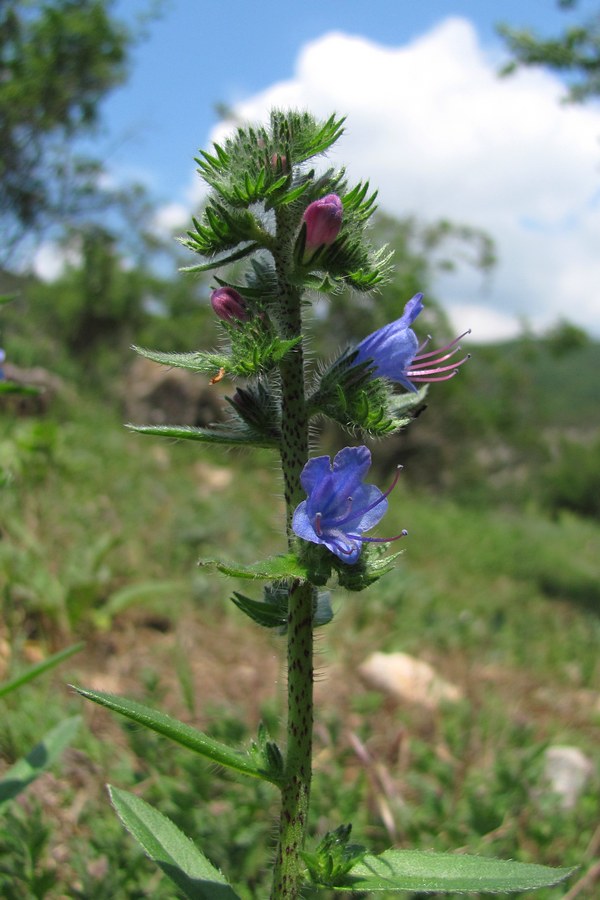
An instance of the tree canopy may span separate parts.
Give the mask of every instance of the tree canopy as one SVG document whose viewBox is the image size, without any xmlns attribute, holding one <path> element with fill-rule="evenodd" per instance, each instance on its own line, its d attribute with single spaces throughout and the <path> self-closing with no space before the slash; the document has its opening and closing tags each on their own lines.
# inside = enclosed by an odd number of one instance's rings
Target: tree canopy
<svg viewBox="0 0 600 900">
<path fill-rule="evenodd" d="M 130 30 L 112 15 L 112 0 L 54 0 L 44 3 L 37 0 L 2 0 L 0 7 L 0 218 L 4 233 L 4 248 L 10 248 L 27 231 L 38 230 L 51 223 L 69 216 L 98 200 L 97 179 L 101 167 L 99 162 L 77 156 L 73 151 L 73 139 L 90 131 L 98 122 L 100 101 L 126 77 L 128 51 L 134 38 Z"/>
<path fill-rule="evenodd" d="M 498 31 L 504 38 L 513 59 L 503 70 L 503 74 L 509 74 L 520 66 L 543 65 L 565 76 L 568 84 L 568 98 L 572 101 L 583 101 L 600 95 L 600 10 L 589 20 L 567 26 L 559 36 L 544 39 L 529 29 L 517 29 L 504 24 L 498 26 Z M 558 6 L 567 12 L 577 7 L 577 0 L 559 0 Z"/>
</svg>

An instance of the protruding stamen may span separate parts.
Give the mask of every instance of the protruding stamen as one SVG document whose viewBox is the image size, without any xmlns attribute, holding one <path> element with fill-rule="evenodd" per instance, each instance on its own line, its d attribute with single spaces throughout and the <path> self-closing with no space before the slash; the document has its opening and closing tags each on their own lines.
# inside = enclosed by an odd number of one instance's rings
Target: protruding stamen
<svg viewBox="0 0 600 900">
<path fill-rule="evenodd" d="M 322 534 L 321 524 L 322 514 L 320 511 L 315 514 L 315 531 L 319 538 Z"/>
<path fill-rule="evenodd" d="M 470 359 L 470 355 L 466 355 L 463 359 L 445 366 L 438 366 L 431 368 L 410 367 L 406 370 L 410 377 L 428 375 L 435 375 L 449 371 L 455 371 L 463 364 Z M 433 361 L 438 362 L 439 360 Z"/>
<path fill-rule="evenodd" d="M 441 382 L 449 380 L 453 378 L 458 374 L 458 370 L 454 369 L 454 370 L 447 374 L 442 376 L 436 377 L 426 376 L 422 377 L 411 375 L 412 382 L 418 383 L 422 382 L 426 383 Z"/>
<path fill-rule="evenodd" d="M 389 543 L 407 536 L 408 532 L 405 528 L 398 535 L 391 537 L 382 538 L 364 537 L 360 535 L 349 534 L 348 537 L 359 541 L 363 543 L 367 542 L 370 543 Z"/>
<path fill-rule="evenodd" d="M 439 353 L 443 353 L 455 347 L 462 338 L 471 333 L 471 329 L 468 329 L 444 347 L 438 349 L 424 354 L 417 355 L 413 358 L 413 362 L 416 361 L 434 356 Z M 429 335 L 426 341 L 422 346 L 418 348 L 417 353 L 429 342 Z"/>
<path fill-rule="evenodd" d="M 432 335 L 427 335 L 425 339 L 419 346 L 417 349 L 417 354 L 420 354 L 422 350 L 426 349 L 425 348 L 429 343 L 432 339 Z"/>
<path fill-rule="evenodd" d="M 336 521 L 335 525 L 339 526 L 343 525 L 351 519 L 358 515 L 362 516 L 380 504 L 389 495 L 396 485 L 399 479 L 400 473 L 403 468 L 402 464 L 396 467 L 396 473 L 390 487 L 377 498 L 374 502 L 357 513 L 350 515 L 350 505 L 347 514 L 341 519 Z M 352 498 L 348 498 L 350 503 Z"/>
</svg>

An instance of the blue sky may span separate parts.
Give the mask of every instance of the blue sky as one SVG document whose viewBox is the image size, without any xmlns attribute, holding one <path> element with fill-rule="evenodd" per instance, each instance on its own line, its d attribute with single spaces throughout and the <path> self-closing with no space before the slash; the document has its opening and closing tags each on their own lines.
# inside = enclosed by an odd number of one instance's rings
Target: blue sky
<svg viewBox="0 0 600 900">
<path fill-rule="evenodd" d="M 455 14 L 472 20 L 483 42 L 500 46 L 494 27 L 501 20 L 517 27 L 530 25 L 551 34 L 569 19 L 557 9 L 554 0 L 505 0 L 499 3 L 480 0 L 407 2 L 402 0 L 304 0 L 300 5 L 278 0 L 232 0 L 205 2 L 201 0 L 164 0 L 162 16 L 148 26 L 149 37 L 135 49 L 129 82 L 113 94 L 104 106 L 105 133 L 101 138 L 113 166 L 140 173 L 163 201 L 175 198 L 187 183 L 191 161 L 199 148 L 205 146 L 212 126 L 216 123 L 215 103 L 235 103 L 291 75 L 300 49 L 310 41 L 332 31 L 364 36 L 384 46 L 399 46 L 432 28 L 439 20 Z M 116 7 L 116 13 L 130 23 L 147 5 L 147 0 L 120 0 Z"/>
<path fill-rule="evenodd" d="M 395 216 L 415 215 L 426 224 L 442 218 L 483 229 L 495 239 L 500 263 L 488 280 L 460 261 L 463 248 L 456 246 L 457 271 L 450 277 L 440 276 L 432 287 L 460 332 L 471 326 L 478 341 L 515 336 L 524 324 L 540 332 L 564 317 L 600 337 L 600 102 L 577 107 L 561 104 L 565 87 L 555 75 L 543 70 L 525 70 L 506 80 L 497 78 L 504 48 L 494 29 L 499 21 L 553 35 L 574 19 L 549 0 L 494 2 L 428 0 L 419 4 L 390 0 L 306 0 L 301 6 L 273 0 L 257 3 L 232 0 L 226 3 L 164 0 L 162 15 L 148 26 L 148 37 L 134 50 L 129 81 L 104 103 L 103 127 L 93 143 L 114 179 L 145 182 L 158 206 L 156 228 L 182 234 L 203 196 L 193 159 L 199 149 L 224 136 L 214 107 L 218 102 L 230 105 L 243 120 L 262 120 L 272 106 L 308 108 L 318 117 L 347 114 L 347 129 L 333 162 L 347 165 L 352 179 L 368 179 L 379 188 L 380 208 Z M 131 22 L 150 0 L 117 0 L 115 12 Z M 581 0 L 576 18 L 594 12 L 598 0 Z"/>
</svg>

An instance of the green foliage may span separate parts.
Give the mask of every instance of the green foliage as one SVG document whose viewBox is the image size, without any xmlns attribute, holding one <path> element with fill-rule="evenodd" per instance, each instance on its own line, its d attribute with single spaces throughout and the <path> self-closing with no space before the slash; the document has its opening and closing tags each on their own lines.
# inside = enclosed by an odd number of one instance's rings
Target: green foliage
<svg viewBox="0 0 600 900">
<path fill-rule="evenodd" d="M 529 29 L 517 29 L 505 24 L 500 25 L 497 30 L 504 39 L 513 60 L 503 68 L 503 74 L 510 74 L 520 66 L 544 66 L 566 76 L 569 100 L 579 102 L 592 99 L 600 93 L 600 20 L 597 14 L 592 18 L 566 27 L 559 36 L 545 39 Z M 559 0 L 559 7 L 567 11 L 576 7 L 578 0 Z"/>
<path fill-rule="evenodd" d="M 380 853 L 392 844 L 446 852 L 460 845 L 472 853 L 566 866 L 582 864 L 581 877 L 592 862 L 586 857 L 600 814 L 596 777 L 573 811 L 564 811 L 542 784 L 539 759 L 549 740 L 577 745 L 593 757 L 598 741 L 595 714 L 585 706 L 585 695 L 595 696 L 599 670 L 597 523 L 570 514 L 550 522 L 540 510 L 499 503 L 492 484 L 485 482 L 485 501 L 475 508 L 458 503 L 441 490 L 434 503 L 405 479 L 388 514 L 390 532 L 409 527 L 400 579 L 390 576 L 361 596 L 336 599 L 336 637 L 322 633 L 318 668 L 329 675 L 318 729 L 310 847 L 341 822 L 354 821 L 353 837 Z M 200 675 L 195 675 L 202 730 L 218 741 L 250 748 L 257 734 L 248 721 L 246 676 L 227 663 L 236 653 L 263 683 L 264 629 L 249 628 L 212 579 L 195 573 L 197 556 L 219 557 L 226 543 L 236 545 L 236 557 L 249 562 L 280 551 L 272 534 L 277 502 L 263 503 L 280 490 L 266 452 L 254 451 L 240 458 L 206 447 L 206 467 L 233 473 L 230 488 L 202 489 L 192 444 L 164 442 L 156 454 L 120 427 L 120 414 L 89 393 L 70 407 L 59 454 L 42 461 L 37 475 L 28 467 L 3 490 L 3 546 L 13 551 L 38 543 L 11 587 L 2 575 L 3 619 L 15 647 L 27 636 L 53 633 L 43 612 L 36 580 L 40 566 L 66 578 L 65 546 L 70 560 L 83 559 L 99 528 L 129 534 L 113 550 L 114 589 L 150 580 L 195 579 L 197 609 L 179 594 L 157 603 L 156 611 L 179 625 L 178 632 L 159 636 L 175 652 L 181 635 L 198 642 L 192 663 L 203 655 L 223 686 L 222 700 L 208 709 Z M 165 754 L 164 738 L 129 721 L 122 731 L 80 732 L 74 775 L 91 777 L 91 786 L 61 783 L 69 809 L 72 795 L 83 808 L 75 830 L 69 820 L 37 815 L 48 834 L 37 855 L 37 878 L 45 868 L 60 880 L 53 893 L 89 900 L 172 898 L 174 888 L 138 854 L 100 792 L 107 770 L 122 789 L 139 792 L 195 840 L 245 900 L 268 897 L 267 867 L 272 856 L 273 787 L 260 779 L 215 778 L 212 768 L 183 746 Z M 399 728 L 397 703 L 353 681 L 357 665 L 373 648 L 421 655 L 466 688 L 469 701 L 432 716 L 401 706 L 405 728 Z M 597 344 L 557 360 L 503 346 L 502 357 L 524 369 L 537 398 L 554 366 L 560 391 L 552 396 L 558 424 L 579 416 L 591 422 L 595 407 L 581 374 L 594 370 Z M 61 680 L 49 695 L 41 678 L 6 697 L 0 740 L 4 760 L 20 757 L 73 706 Z M 109 640 L 89 629 L 90 653 L 78 657 L 78 679 L 108 668 L 129 678 L 142 670 L 157 645 L 132 608 L 119 613 Z M 34 825 L 12 803 L 4 814 L 3 865 L 20 874 L 3 876 L 19 900 L 33 896 L 19 880 L 29 869 L 27 846 L 6 843 L 19 827 L 31 834 Z M 171 675 L 161 676 L 165 662 L 156 655 L 156 676 L 168 692 L 164 710 L 178 716 Z M 260 711 L 274 740 L 280 739 L 281 699 Z M 351 730 L 359 735 L 374 760 L 371 768 L 359 762 L 346 737 Z M 51 833 L 66 855 L 58 873 L 52 863 Z M 539 900 L 559 900 L 565 889 L 542 889 Z M 551 410 L 534 402 L 531 415 L 546 422 Z M 493 380 L 492 351 L 478 366 Z M 397 832 L 390 837 L 383 816 L 387 805 Z M 127 652 L 109 655 L 108 643 L 123 647 L 126 633 Z M 277 635 L 269 636 L 269 654 L 280 652 Z M 7 438 L 19 423 L 1 419 Z M 491 447 L 503 436 L 489 428 Z"/>
<path fill-rule="evenodd" d="M 72 158 L 68 151 L 72 137 L 90 130 L 97 123 L 100 101 L 124 79 L 127 56 L 133 37 L 119 21 L 112 17 L 109 0 L 57 0 L 43 5 L 6 0 L 0 13 L 0 143 L 3 149 L 0 171 L 0 214 L 10 236 L 18 237 L 24 229 L 38 228 L 88 206 L 98 172 L 98 165 L 89 159 Z M 68 204 L 65 209 L 65 187 L 70 187 Z"/>
<path fill-rule="evenodd" d="M 202 756 L 222 766 L 230 768 L 245 775 L 277 783 L 277 774 L 266 768 L 259 768 L 248 754 L 233 750 L 220 742 L 215 741 L 207 735 L 158 711 L 131 700 L 102 692 L 76 687 L 77 692 L 86 698 L 126 717 L 135 722 L 144 726 Z"/>
<path fill-rule="evenodd" d="M 24 814 L 12 807 L 0 820 L 0 891 L 4 900 L 44 900 L 56 886 L 58 881 L 58 873 L 47 857 L 48 847 L 53 829 L 44 817 L 37 803 Z"/>
<path fill-rule="evenodd" d="M 414 394 L 394 394 L 385 380 L 380 378 L 373 378 L 367 363 L 352 366 L 356 351 L 346 351 L 320 375 L 315 391 L 309 396 L 307 403 L 313 415 L 330 418 L 352 433 L 358 432 L 373 437 L 380 437 L 396 433 L 409 424 L 416 409 L 422 405 L 427 389 Z"/>
<path fill-rule="evenodd" d="M 365 238 L 364 227 L 374 210 L 375 194 L 368 195 L 368 184 L 360 184 L 348 191 L 344 170 L 335 173 L 331 169 L 317 179 L 314 170 L 308 170 L 302 165 L 313 156 L 324 152 L 341 136 L 343 120 L 333 117 L 321 124 L 307 113 L 271 113 L 270 128 L 241 128 L 222 146 L 216 145 L 213 153 L 202 153 L 198 160 L 200 173 L 212 189 L 201 217 L 194 220 L 194 228 L 183 241 L 185 246 L 210 260 L 199 265 L 188 267 L 188 271 L 205 271 L 249 256 L 261 248 L 278 254 L 274 234 L 267 230 L 260 215 L 251 209 L 257 207 L 267 213 L 273 210 L 286 221 L 286 230 L 297 233 L 294 279 L 302 289 L 310 272 L 321 272 L 315 284 L 349 285 L 359 291 L 370 291 L 386 279 L 389 266 L 389 255 L 384 251 L 374 252 Z M 343 229 L 337 240 L 315 252 L 308 261 L 304 260 L 304 229 L 301 225 L 302 213 L 311 202 L 333 191 L 341 197 L 344 209 Z"/>
<path fill-rule="evenodd" d="M 195 372 L 221 377 L 225 374 L 233 376 L 250 377 L 270 370 L 298 343 L 297 339 L 283 340 L 268 332 L 262 323 L 253 322 L 247 327 L 229 327 L 225 324 L 222 325 L 231 338 L 231 352 L 209 353 L 198 351 L 187 353 L 172 353 L 148 350 L 137 346 L 133 348 L 141 355 L 163 365 L 179 367 Z"/>
<path fill-rule="evenodd" d="M 296 556 L 291 554 L 275 556 L 250 565 L 243 565 L 213 560 L 201 560 L 199 564 L 203 566 L 214 566 L 219 571 L 232 577 L 255 580 L 288 579 L 306 578 L 308 570 Z"/>
<path fill-rule="evenodd" d="M 0 442 L 0 486 L 6 486 L 15 480 L 21 479 L 26 472 L 29 479 L 36 479 L 40 484 L 44 481 L 49 466 L 54 465 L 59 457 L 61 441 L 59 431 L 55 423 L 36 419 L 17 422 L 10 435 Z"/>
<path fill-rule="evenodd" d="M 539 480 L 542 504 L 555 515 L 562 510 L 567 510 L 582 516 L 590 517 L 600 520 L 600 439 L 588 444 L 563 439 L 560 443 L 555 458 L 540 471 Z"/>
<path fill-rule="evenodd" d="M 84 643 L 78 643 L 48 657 L 41 662 L 28 668 L 6 682 L 0 684 L 0 699 L 28 682 L 33 680 L 61 663 L 73 655 L 80 652 L 84 648 Z"/>
<path fill-rule="evenodd" d="M 268 628 L 277 628 L 280 634 L 285 634 L 287 630 L 289 602 L 289 597 L 297 585 L 297 580 L 290 583 L 277 581 L 264 587 L 263 601 L 256 601 L 238 592 L 234 592 L 231 599 L 235 605 L 258 625 Z M 313 613 L 313 624 L 315 628 L 328 624 L 333 618 L 329 592 L 317 592 Z"/>
<path fill-rule="evenodd" d="M 225 444 L 235 446 L 245 446 L 271 448 L 278 446 L 277 440 L 272 437 L 265 437 L 262 433 L 246 427 L 241 427 L 237 424 L 231 427 L 223 426 L 216 426 L 204 428 L 189 426 L 139 426 L 131 424 L 127 426 L 132 432 L 154 436 L 160 436 L 174 439 L 198 442 L 210 444 Z"/>
<path fill-rule="evenodd" d="M 26 757 L 17 761 L 0 779 L 0 809 L 30 785 L 38 776 L 58 759 L 64 750 L 72 741 L 81 721 L 81 717 L 77 716 L 62 721 L 35 746 Z"/>
<path fill-rule="evenodd" d="M 554 869 L 537 865 L 448 853 L 440 854 L 420 851 L 402 850 L 389 850 L 378 856 L 367 854 L 336 886 L 337 890 L 356 892 L 366 891 L 370 893 L 432 892 L 510 893 L 537 889 L 554 885 L 565 880 L 575 869 L 563 868 Z"/>
<path fill-rule="evenodd" d="M 125 826 L 139 842 L 147 853 L 190 900 L 239 900 L 238 896 L 228 885 L 224 878 L 195 846 L 171 821 L 135 795 L 109 786 L 110 797 L 119 817 Z"/>
<path fill-rule="evenodd" d="M 327 833 L 319 843 L 314 852 L 303 852 L 302 857 L 305 863 L 312 882 L 317 886 L 334 887 L 342 883 L 349 872 L 362 860 L 366 853 L 366 848 L 360 845 L 349 843 L 352 825 L 342 825 L 333 831 Z"/>
</svg>

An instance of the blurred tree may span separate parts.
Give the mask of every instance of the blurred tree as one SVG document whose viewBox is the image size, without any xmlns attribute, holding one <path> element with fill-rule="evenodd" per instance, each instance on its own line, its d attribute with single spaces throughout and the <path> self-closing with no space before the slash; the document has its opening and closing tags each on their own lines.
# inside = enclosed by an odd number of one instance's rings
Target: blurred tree
<svg viewBox="0 0 600 900">
<path fill-rule="evenodd" d="M 459 262 L 476 268 L 484 274 L 490 271 L 495 263 L 494 245 L 489 235 L 479 229 L 442 220 L 431 224 L 424 225 L 411 216 L 399 220 L 379 212 L 373 222 L 373 245 L 378 246 L 385 244 L 394 252 L 391 279 L 372 295 L 355 297 L 349 292 L 334 294 L 328 299 L 326 308 L 322 312 L 328 324 L 326 336 L 327 347 L 321 348 L 325 356 L 336 351 L 331 345 L 331 334 L 342 346 L 355 342 L 380 327 L 400 317 L 406 302 L 419 290 L 426 294 L 426 310 L 419 320 L 419 333 L 428 328 L 435 331 L 437 340 L 449 336 L 449 327 L 446 317 L 432 295 L 432 283 L 436 272 L 455 270 Z"/>
<path fill-rule="evenodd" d="M 498 31 L 505 40 L 513 59 L 503 70 L 503 74 L 510 74 L 520 66 L 543 65 L 565 76 L 569 87 L 568 100 L 579 102 L 600 95 L 600 11 L 589 20 L 567 27 L 558 37 L 543 39 L 529 29 L 515 29 L 504 23 L 498 26 Z M 558 7 L 568 11 L 576 8 L 578 0 L 558 0 Z"/>
<path fill-rule="evenodd" d="M 23 283 L 18 302 L 5 315 L 7 333 L 10 337 L 11 359 L 23 366 L 41 365 L 80 383 L 92 383 L 102 390 L 115 388 L 115 378 L 135 357 L 130 348 L 132 343 L 171 350 L 208 349 L 203 342 L 211 340 L 211 329 L 204 321 L 213 318 L 208 301 L 208 279 L 159 274 L 146 264 L 143 254 L 129 253 L 119 235 L 94 223 L 88 223 L 80 231 L 68 254 L 71 261 L 54 281 L 47 283 L 32 278 Z"/>
<path fill-rule="evenodd" d="M 589 345 L 591 341 L 587 333 L 582 329 L 575 325 L 564 320 L 563 319 L 545 333 L 543 340 L 547 347 L 553 356 L 557 357 L 561 357 L 579 350 Z"/>
<path fill-rule="evenodd" d="M 0 10 L 0 219 L 4 232 L 3 251 L 6 255 L 26 232 L 37 231 L 51 223 L 69 218 L 77 212 L 103 201 L 98 185 L 101 166 L 97 161 L 75 155 L 72 149 L 73 139 L 90 131 L 97 124 L 101 99 L 125 79 L 127 56 L 135 35 L 111 15 L 112 0 L 1 0 Z"/>
</svg>

